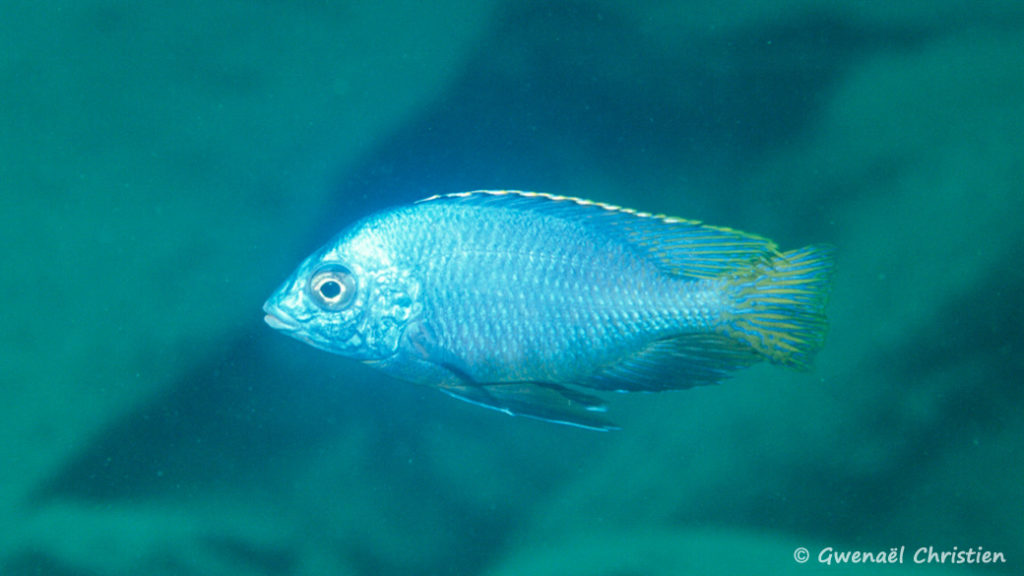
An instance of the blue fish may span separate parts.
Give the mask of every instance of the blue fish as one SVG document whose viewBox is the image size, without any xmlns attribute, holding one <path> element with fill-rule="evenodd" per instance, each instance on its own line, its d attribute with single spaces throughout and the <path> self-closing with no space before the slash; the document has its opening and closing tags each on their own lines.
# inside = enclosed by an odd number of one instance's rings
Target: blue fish
<svg viewBox="0 0 1024 576">
<path fill-rule="evenodd" d="M 347 229 L 305 260 L 264 305 L 268 325 L 322 350 L 359 360 L 396 378 L 433 386 L 458 399 L 511 414 L 598 430 L 617 428 L 606 416 L 601 398 L 583 391 L 653 392 L 716 383 L 738 369 L 763 360 L 804 369 L 822 346 L 826 327 L 825 309 L 834 266 L 833 248 L 821 244 L 781 253 L 769 239 L 729 229 L 568 197 L 517 191 L 479 191 L 434 197 L 369 216 Z"/>
</svg>

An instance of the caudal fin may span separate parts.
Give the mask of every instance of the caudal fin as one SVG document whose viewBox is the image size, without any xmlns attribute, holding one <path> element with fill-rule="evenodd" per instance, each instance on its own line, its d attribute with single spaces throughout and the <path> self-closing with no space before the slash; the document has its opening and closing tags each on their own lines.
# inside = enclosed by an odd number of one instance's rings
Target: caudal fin
<svg viewBox="0 0 1024 576">
<path fill-rule="evenodd" d="M 805 369 L 823 345 L 827 326 L 825 313 L 834 267 L 834 248 L 827 245 L 813 245 L 781 254 L 763 263 L 756 264 L 747 270 L 736 272 L 729 282 L 730 311 L 723 329 L 723 334 L 748 344 L 771 362 Z"/>
</svg>

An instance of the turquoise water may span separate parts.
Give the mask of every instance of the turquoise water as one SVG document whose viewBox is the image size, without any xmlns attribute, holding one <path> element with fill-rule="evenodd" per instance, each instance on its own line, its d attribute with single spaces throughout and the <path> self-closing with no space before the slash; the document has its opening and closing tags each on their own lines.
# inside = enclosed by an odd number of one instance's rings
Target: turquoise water
<svg viewBox="0 0 1024 576">
<path fill-rule="evenodd" d="M 1024 9 L 909 2 L 857 8 L 827 3 L 745 3 L 488 2 L 441 4 L 392 0 L 370 5 L 329 2 L 23 3 L 8 8 L 1 24 L 0 241 L 4 258 L 0 380 L 0 574 L 539 574 L 543 575 L 873 573 L 1016 574 L 1024 557 L 1021 359 L 1021 245 L 1016 233 L 1024 202 Z M 439 193 L 480 188 L 539 189 L 704 221 L 770 236 L 786 249 L 823 241 L 839 248 L 829 341 L 809 373 L 759 365 L 714 388 L 608 398 L 621 432 L 595 433 L 484 411 L 285 338 L 263 324 L 261 303 L 298 262 L 338 230 L 372 211 Z M 943 551 L 999 554 L 1006 562 L 953 564 Z M 890 553 L 901 566 L 852 562 L 845 552 Z"/>
</svg>

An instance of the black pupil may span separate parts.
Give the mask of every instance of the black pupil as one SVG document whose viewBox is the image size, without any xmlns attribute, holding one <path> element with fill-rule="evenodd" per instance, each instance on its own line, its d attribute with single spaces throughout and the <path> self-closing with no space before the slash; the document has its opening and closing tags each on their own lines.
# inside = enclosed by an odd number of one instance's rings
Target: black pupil
<svg viewBox="0 0 1024 576">
<path fill-rule="evenodd" d="M 329 280 L 321 284 L 319 290 L 322 296 L 328 300 L 336 298 L 341 294 L 342 288 L 339 282 L 333 280 Z"/>
</svg>

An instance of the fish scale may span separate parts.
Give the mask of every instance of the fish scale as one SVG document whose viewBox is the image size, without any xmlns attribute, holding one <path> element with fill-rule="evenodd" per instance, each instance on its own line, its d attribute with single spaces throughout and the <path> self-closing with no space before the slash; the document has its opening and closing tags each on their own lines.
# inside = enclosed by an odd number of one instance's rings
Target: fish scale
<svg viewBox="0 0 1024 576">
<path fill-rule="evenodd" d="M 736 231 L 567 197 L 516 191 L 482 191 L 437 197 L 373 215 L 357 223 L 305 260 L 264 306 L 269 325 L 322 349 L 359 360 L 399 378 L 433 386 L 457 398 L 508 413 L 598 430 L 612 429 L 600 398 L 579 390 L 659 391 L 719 382 L 737 369 L 762 360 L 804 369 L 823 344 L 826 323 L 824 313 L 834 265 L 832 247 L 817 245 L 783 253 L 768 239 Z"/>
<path fill-rule="evenodd" d="M 640 323 L 631 317 L 637 304 L 644 305 L 641 298 L 604 287 L 591 269 L 580 269 L 562 252 L 555 252 L 553 256 L 539 255 L 514 244 L 503 253 L 487 252 L 474 259 L 475 252 L 469 251 L 444 269 L 450 273 L 435 283 L 429 274 L 424 276 L 425 283 L 439 288 L 426 299 L 435 303 L 430 312 L 443 326 L 452 326 L 461 319 L 474 319 L 462 330 L 454 330 L 440 345 L 462 357 L 468 366 L 480 366 L 488 355 L 493 361 L 486 364 L 488 370 L 465 370 L 481 381 L 505 380 L 523 372 L 523 364 L 533 362 L 532 370 L 543 371 L 544 377 L 562 380 L 586 375 L 574 365 L 582 356 L 592 361 L 625 344 L 621 340 L 642 338 L 637 328 Z M 573 337 L 572 324 L 564 319 L 565 312 L 577 315 L 578 321 L 597 328 L 588 342 Z M 537 282 L 524 284 L 511 282 L 514 271 Z M 490 228 L 489 214 L 482 214 L 482 231 Z M 503 347 L 491 348 L 489 338 L 502 342 Z M 433 234 L 443 236 L 448 232 L 437 228 Z M 529 361 L 522 358 L 531 350 L 535 352 Z M 573 285 L 577 282 L 587 287 L 583 292 Z M 482 326 L 492 327 L 492 331 L 483 331 Z M 508 289 L 514 296 L 501 294 Z M 426 257 L 432 259 L 441 256 L 432 254 Z M 546 243 L 553 239 L 537 239 Z M 461 239 L 471 242 L 473 237 Z"/>
</svg>

